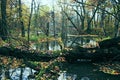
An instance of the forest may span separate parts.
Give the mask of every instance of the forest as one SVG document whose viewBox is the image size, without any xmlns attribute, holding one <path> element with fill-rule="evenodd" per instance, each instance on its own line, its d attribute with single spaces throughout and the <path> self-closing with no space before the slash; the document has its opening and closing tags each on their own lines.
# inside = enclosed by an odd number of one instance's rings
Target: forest
<svg viewBox="0 0 120 80">
<path fill-rule="evenodd" d="M 120 62 L 120 27 L 119 29 L 120 23 L 120 0 L 0 0 L 0 63 L 0 80 L 120 80 Z"/>
</svg>

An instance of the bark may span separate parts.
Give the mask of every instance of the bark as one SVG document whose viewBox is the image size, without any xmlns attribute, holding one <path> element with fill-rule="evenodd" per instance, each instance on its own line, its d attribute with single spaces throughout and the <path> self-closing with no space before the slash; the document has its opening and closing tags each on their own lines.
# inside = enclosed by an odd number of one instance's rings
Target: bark
<svg viewBox="0 0 120 80">
<path fill-rule="evenodd" d="M 118 37 L 119 35 L 119 22 L 116 18 L 115 21 L 115 23 L 114 24 L 115 28 L 114 33 L 115 31 L 114 37 Z"/>
<path fill-rule="evenodd" d="M 24 23 L 22 19 L 22 7 L 21 0 L 19 0 L 19 16 L 21 28 L 21 36 L 24 37 L 25 37 L 25 34 Z"/>
<path fill-rule="evenodd" d="M 80 13 L 76 10 L 74 10 L 77 14 L 78 15 L 79 15 L 81 22 L 81 29 L 84 30 L 84 26 L 85 16 L 81 15 L 83 14 L 78 14 Z"/>
<path fill-rule="evenodd" d="M 62 25 L 62 30 L 60 31 L 62 31 L 61 35 L 62 41 L 64 45 L 62 46 L 61 47 L 62 50 L 66 45 L 67 37 L 67 21 L 65 15 L 63 11 L 65 11 L 65 8 L 67 11 L 67 7 L 63 6 L 65 7 L 62 9 L 62 23 L 61 27 Z"/>
<path fill-rule="evenodd" d="M 87 29 L 87 31 L 86 29 L 87 33 L 90 33 L 91 31 L 91 23 L 94 18 L 99 6 L 98 4 L 96 8 L 93 12 L 93 14 L 91 18 L 89 19 L 88 17 L 87 24 L 88 24 Z M 88 16 L 89 18 L 89 15 Z"/>
<path fill-rule="evenodd" d="M 105 28 L 104 29 L 105 25 L 104 25 L 105 13 L 103 9 L 102 12 L 101 17 L 100 26 L 103 30 L 104 36 L 107 36 Z M 104 9 L 105 9 L 105 8 L 104 7 Z"/>
<path fill-rule="evenodd" d="M 73 26 L 77 31 L 79 33 L 80 33 L 79 29 L 77 27 L 69 16 L 65 11 L 63 11 L 66 16 Z"/>
<path fill-rule="evenodd" d="M 40 52 L 39 53 L 34 51 L 23 50 L 15 48 L 13 49 L 14 48 L 4 47 L 0 47 L 0 55 L 8 56 L 12 56 L 17 58 L 21 58 L 28 61 L 30 60 L 33 61 L 51 61 L 49 60 L 54 59 L 61 56 L 61 57 L 65 57 L 66 59 L 66 60 L 75 62 L 74 61 L 74 60 L 81 59 L 89 59 L 93 61 L 100 61 L 98 60 L 103 61 L 105 57 L 106 58 L 109 60 L 113 59 L 115 60 L 119 60 L 120 60 L 120 58 L 118 57 L 117 56 L 119 56 L 120 55 L 120 46 L 119 41 L 120 43 L 120 37 L 116 37 L 118 38 L 109 39 L 99 42 L 99 47 L 91 48 L 85 48 L 78 46 L 72 48 L 74 49 L 66 51 L 63 50 L 63 55 L 56 55 L 53 53 L 54 54 L 49 54 L 45 53 L 47 54 L 44 53 L 44 54 Z M 116 58 L 116 57 L 118 58 L 116 59 Z"/>
<path fill-rule="evenodd" d="M 31 21 L 33 10 L 33 4 L 34 0 L 32 0 L 31 5 L 31 12 L 29 18 L 28 28 L 28 32 L 26 33 L 28 33 L 27 37 L 28 41 L 28 45 L 27 47 L 29 50 L 29 46 L 30 42 L 29 44 L 30 38 L 30 31 Z"/>
<path fill-rule="evenodd" d="M 58 57 L 58 55 L 53 55 L 45 53 L 47 54 L 44 54 L 40 52 L 32 51 L 28 50 L 24 50 L 15 48 L 13 49 L 14 48 L 4 47 L 0 47 L 0 55 L 6 56 L 10 56 L 15 57 L 19 59 L 23 59 L 29 61 L 29 60 L 32 61 L 50 61 L 50 60 Z"/>
<path fill-rule="evenodd" d="M 46 36 L 49 37 L 49 21 L 47 24 Z M 48 51 L 49 49 L 49 39 L 47 37 L 47 40 L 46 45 Z"/>
<path fill-rule="evenodd" d="M 0 37 L 4 40 L 6 40 L 8 37 L 8 32 L 7 21 L 6 16 L 7 16 L 6 12 L 6 8 L 7 0 L 1 0 L 1 15 L 2 17 L 0 29 Z"/>
<path fill-rule="evenodd" d="M 109 39 L 105 40 L 100 42 L 99 43 L 100 48 L 108 48 L 115 47 L 119 49 L 120 49 L 120 43 L 119 45 L 120 39 L 120 37 L 115 37 L 117 38 Z"/>
</svg>

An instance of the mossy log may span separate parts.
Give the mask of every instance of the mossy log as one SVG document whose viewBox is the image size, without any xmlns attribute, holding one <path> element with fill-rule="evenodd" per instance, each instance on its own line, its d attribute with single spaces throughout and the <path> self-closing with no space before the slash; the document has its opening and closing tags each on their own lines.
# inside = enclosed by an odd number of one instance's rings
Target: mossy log
<svg viewBox="0 0 120 80">
<path fill-rule="evenodd" d="M 93 48 L 85 48 L 78 46 L 74 47 L 73 50 L 71 50 L 64 52 L 64 55 L 61 55 L 66 58 L 67 61 L 73 61 L 73 62 L 77 60 L 78 59 L 87 59 L 85 60 L 90 59 L 92 61 L 103 61 L 107 60 L 109 61 L 111 59 L 116 58 L 116 59 L 113 60 L 120 60 L 120 58 L 117 57 L 117 59 L 116 56 L 120 55 L 120 37 L 118 37 L 116 38 L 110 39 L 99 42 L 99 44 L 100 48 L 97 47 Z M 58 57 L 60 55 L 56 55 L 52 54 L 54 55 L 40 53 L 27 51 L 28 50 L 23 50 L 15 48 L 15 49 L 7 47 L 0 47 L 0 54 L 6 56 L 12 56 L 17 58 L 21 58 L 26 60 L 39 61 L 51 61 L 49 60 L 54 59 Z"/>
<path fill-rule="evenodd" d="M 115 60 L 119 60 L 120 62 L 120 58 L 115 56 L 119 56 L 120 54 L 120 37 L 116 37 L 118 38 L 115 38 L 104 40 L 100 42 L 99 41 L 99 46 L 101 47 L 89 48 L 85 48 L 78 46 L 77 45 L 74 49 L 73 47 L 73 50 L 67 52 L 65 56 L 66 60 L 71 62 L 72 61 L 73 62 L 78 60 L 79 59 L 84 59 L 88 60 L 89 59 L 94 62 L 103 61 L 109 61 L 114 59 Z"/>
<path fill-rule="evenodd" d="M 113 47 L 120 49 L 120 37 L 117 37 L 115 38 L 104 40 L 100 42 L 99 43 L 100 48 L 108 48 L 106 49 Z"/>
<path fill-rule="evenodd" d="M 0 47 L 0 55 L 7 56 L 11 56 L 22 59 L 34 61 L 50 61 L 52 59 L 57 58 L 57 56 L 46 54 L 36 52 L 32 52 L 25 50 L 23 50 L 15 48 L 16 49 L 5 47 Z"/>
</svg>

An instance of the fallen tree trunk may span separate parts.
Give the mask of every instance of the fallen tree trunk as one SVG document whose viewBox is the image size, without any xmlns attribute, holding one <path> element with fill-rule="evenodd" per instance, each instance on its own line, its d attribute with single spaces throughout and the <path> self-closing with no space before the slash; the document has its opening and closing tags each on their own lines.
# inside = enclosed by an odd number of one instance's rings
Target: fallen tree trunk
<svg viewBox="0 0 120 80">
<path fill-rule="evenodd" d="M 65 56 L 66 60 L 70 62 L 72 61 L 73 62 L 78 60 L 79 59 L 84 59 L 94 61 L 92 62 L 104 61 L 119 60 L 120 62 L 120 57 L 115 57 L 120 55 L 120 37 L 116 37 L 118 38 L 115 38 L 104 40 L 100 42 L 99 43 L 99 47 L 91 48 L 85 48 L 78 46 L 77 45 L 74 49 L 73 47 L 73 50 L 67 52 Z"/>
<path fill-rule="evenodd" d="M 58 57 L 58 56 L 46 54 L 34 52 L 32 52 L 25 50 L 18 49 L 16 48 L 14 49 L 6 47 L 0 47 L 0 55 L 9 56 L 11 56 L 22 59 L 34 61 L 50 61 L 50 60 Z"/>
<path fill-rule="evenodd" d="M 117 38 L 115 38 L 106 40 L 99 42 L 99 44 L 100 48 L 96 47 L 97 48 L 85 48 L 78 46 L 74 48 L 72 49 L 74 50 L 70 50 L 62 53 L 65 54 L 60 56 L 67 58 L 65 59 L 68 61 L 73 61 L 73 62 L 77 60 L 78 59 L 90 59 L 92 61 L 106 61 L 113 60 L 114 57 L 114 60 L 119 60 L 120 60 L 120 59 L 118 56 L 117 59 L 115 59 L 116 57 L 116 56 L 120 55 L 120 37 Z M 45 54 L 36 52 L 32 52 L 25 50 L 23 50 L 15 48 L 4 47 L 0 47 L 0 55 L 8 56 L 12 56 L 17 58 L 21 58 L 26 60 L 39 61 L 51 61 L 49 60 L 54 59 L 58 57 L 59 56 L 61 55 L 47 54 Z"/>
<path fill-rule="evenodd" d="M 116 37 L 118 38 L 115 38 L 104 40 L 100 42 L 99 43 L 100 48 L 103 48 L 101 49 L 105 48 L 109 48 L 114 47 L 120 49 L 120 37 Z"/>
</svg>

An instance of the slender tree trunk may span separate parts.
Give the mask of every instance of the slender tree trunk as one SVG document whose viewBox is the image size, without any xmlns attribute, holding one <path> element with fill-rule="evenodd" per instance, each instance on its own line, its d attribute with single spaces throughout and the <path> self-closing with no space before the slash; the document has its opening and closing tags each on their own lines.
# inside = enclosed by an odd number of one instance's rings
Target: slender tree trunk
<svg viewBox="0 0 120 80">
<path fill-rule="evenodd" d="M 104 36 L 107 36 L 106 31 L 104 27 L 105 27 L 104 21 L 105 17 L 105 11 L 104 13 L 105 8 L 103 8 L 101 16 L 100 26 L 103 30 Z"/>
<path fill-rule="evenodd" d="M 101 3 L 98 3 L 96 7 L 93 11 L 93 14 L 91 18 L 89 18 L 90 15 L 88 13 L 88 17 L 87 24 L 88 22 L 87 30 L 86 30 L 88 34 L 91 32 L 91 23 L 93 19 L 94 18 L 97 11 L 98 10 Z"/>
<path fill-rule="evenodd" d="M 64 46 L 60 47 L 63 48 L 65 45 L 65 41 L 66 35 L 66 30 L 65 26 L 66 28 L 65 23 L 65 16 L 63 12 L 62 13 L 62 31 L 61 35 L 62 41 L 64 45 Z M 65 7 L 64 8 L 65 10 Z"/>
<path fill-rule="evenodd" d="M 30 29 L 31 21 L 33 10 L 33 4 L 34 0 L 32 0 L 31 5 L 31 12 L 29 17 L 28 30 L 28 36 L 27 34 L 28 40 L 28 44 L 27 48 L 29 49 L 30 42 L 29 44 L 30 38 Z"/>
<path fill-rule="evenodd" d="M 116 5 L 113 5 L 114 13 L 115 11 L 115 16 L 114 29 L 115 32 L 114 37 L 118 37 L 119 35 L 119 28 L 120 16 L 120 4 L 119 6 L 116 2 Z M 120 3 L 120 1 L 118 0 L 118 3 Z"/>
<path fill-rule="evenodd" d="M 118 37 L 119 35 L 119 22 L 116 18 L 115 21 L 115 23 L 114 24 L 115 28 L 114 33 L 115 31 L 114 37 Z"/>
<path fill-rule="evenodd" d="M 39 28 L 38 25 L 39 27 L 38 22 L 39 22 L 38 19 L 40 12 L 39 10 L 40 4 L 38 4 L 37 9 L 36 11 L 35 9 L 35 18 L 34 22 L 35 30 L 36 35 L 39 36 Z"/>
<path fill-rule="evenodd" d="M 86 30 L 88 34 L 91 32 L 91 23 L 93 19 L 94 18 L 96 13 L 98 9 L 98 5 L 94 11 L 93 9 L 93 14 L 91 18 L 88 17 L 90 17 L 89 13 L 87 14 L 88 18 L 87 23 L 88 23 L 87 28 L 87 30 Z"/>
<path fill-rule="evenodd" d="M 84 22 L 85 24 L 85 18 L 86 12 L 85 5 L 83 4 L 80 5 L 82 5 L 81 10 L 81 14 L 80 18 L 81 20 L 81 24 L 82 28 L 80 29 L 84 30 L 84 25 L 85 27 Z M 83 2 L 81 3 L 84 3 L 84 0 L 80 0 Z M 82 12 L 83 12 L 83 13 L 82 14 Z"/>
<path fill-rule="evenodd" d="M 48 41 L 49 33 L 49 21 L 47 24 L 46 36 L 47 34 L 47 40 L 46 44 L 47 46 L 47 50 L 49 50 L 49 39 Z"/>
<path fill-rule="evenodd" d="M 19 16 L 21 28 L 21 36 L 24 37 L 25 37 L 25 34 L 24 23 L 22 19 L 22 9 L 21 0 L 19 0 Z"/>
<path fill-rule="evenodd" d="M 1 0 L 1 17 L 2 17 L 0 29 L 0 38 L 1 36 L 2 40 L 6 40 L 8 37 L 8 31 L 7 28 L 8 30 L 7 25 L 7 21 L 6 16 L 7 16 L 6 12 L 6 8 L 7 0 Z"/>
<path fill-rule="evenodd" d="M 56 35 L 56 31 L 55 22 L 55 9 L 54 4 L 54 0 L 53 1 L 53 9 L 52 13 L 53 25 L 54 37 L 55 39 Z"/>
</svg>

